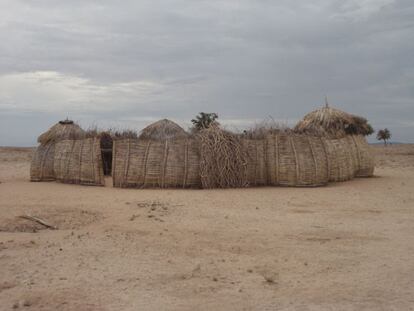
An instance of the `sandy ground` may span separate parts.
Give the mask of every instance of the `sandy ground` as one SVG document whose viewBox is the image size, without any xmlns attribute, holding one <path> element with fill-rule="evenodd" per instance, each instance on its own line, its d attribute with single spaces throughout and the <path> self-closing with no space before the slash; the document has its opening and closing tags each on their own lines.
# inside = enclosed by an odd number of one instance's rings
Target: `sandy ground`
<svg viewBox="0 0 414 311">
<path fill-rule="evenodd" d="M 376 177 L 335 184 L 322 188 L 267 188 L 220 190 L 150 190 L 116 189 L 110 187 L 88 187 L 55 183 L 29 183 L 28 178 L 31 149 L 0 147 L 0 310 L 282 310 L 414 310 L 414 145 L 375 147 L 378 161 Z M 55 231 L 16 216 L 28 214 L 36 216 L 59 228 Z"/>
</svg>

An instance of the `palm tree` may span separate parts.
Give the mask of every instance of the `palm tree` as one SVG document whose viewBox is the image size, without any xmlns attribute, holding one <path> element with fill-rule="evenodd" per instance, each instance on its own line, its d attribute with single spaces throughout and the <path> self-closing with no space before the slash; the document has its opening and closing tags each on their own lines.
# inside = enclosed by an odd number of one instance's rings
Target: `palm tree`
<svg viewBox="0 0 414 311">
<path fill-rule="evenodd" d="M 191 120 L 196 130 L 200 130 L 206 128 L 208 128 L 211 124 L 216 123 L 216 119 L 218 118 L 218 114 L 216 113 L 207 113 L 201 112 L 195 117 L 196 118 Z"/>
<path fill-rule="evenodd" d="M 391 137 L 392 136 L 390 132 L 387 128 L 379 130 L 378 129 L 377 136 L 377 140 L 383 140 L 385 146 L 387 143 L 387 139 L 388 141 Z"/>
</svg>

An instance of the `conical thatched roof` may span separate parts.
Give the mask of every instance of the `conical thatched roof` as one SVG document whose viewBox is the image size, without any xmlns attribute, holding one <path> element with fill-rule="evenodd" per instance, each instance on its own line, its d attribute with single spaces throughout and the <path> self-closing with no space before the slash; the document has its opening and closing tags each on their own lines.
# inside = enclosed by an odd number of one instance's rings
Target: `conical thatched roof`
<svg viewBox="0 0 414 311">
<path fill-rule="evenodd" d="M 156 140 L 160 141 L 168 139 L 187 138 L 189 135 L 184 129 L 174 122 L 167 119 L 163 119 L 151 124 L 142 130 L 139 137 L 141 139 L 145 139 Z"/>
<path fill-rule="evenodd" d="M 55 142 L 66 139 L 77 139 L 82 137 L 85 135 L 85 131 L 77 124 L 70 120 L 64 120 L 60 121 L 49 129 L 49 130 L 42 134 L 38 138 L 38 142 L 43 145 L 51 142 Z"/>
<path fill-rule="evenodd" d="M 305 133 L 336 137 L 342 137 L 348 135 L 364 135 L 364 136 L 372 134 L 373 130 L 371 126 L 365 118 L 353 115 L 327 105 L 324 107 L 316 110 L 308 114 L 295 126 L 294 131 L 298 133 Z"/>
</svg>

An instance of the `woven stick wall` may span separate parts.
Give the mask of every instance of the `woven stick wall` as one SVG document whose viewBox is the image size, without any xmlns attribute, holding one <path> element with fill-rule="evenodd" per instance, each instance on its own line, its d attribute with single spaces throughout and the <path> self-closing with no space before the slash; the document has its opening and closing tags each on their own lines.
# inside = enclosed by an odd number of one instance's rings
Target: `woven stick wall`
<svg viewBox="0 0 414 311">
<path fill-rule="evenodd" d="M 114 141 L 113 161 L 112 168 L 113 183 L 114 187 L 133 188 L 200 188 L 201 184 L 199 169 L 200 156 L 197 142 L 192 139 L 182 139 L 158 141 L 145 139 L 124 139 Z"/>
<path fill-rule="evenodd" d="M 353 178 L 355 174 L 354 162 L 353 157 L 350 150 L 349 144 L 346 137 L 345 138 L 335 139 L 324 139 L 325 147 L 327 152 L 329 164 L 329 181 L 336 182 L 341 181 L 345 181 L 349 180 Z"/>
<path fill-rule="evenodd" d="M 57 143 L 56 145 L 54 161 L 54 168 L 56 179 L 57 180 L 63 183 L 89 185 L 104 186 L 105 182 L 104 181 L 103 169 L 100 145 L 100 139 L 95 137 L 77 140 L 64 140 Z"/>
<path fill-rule="evenodd" d="M 54 163 L 55 143 L 49 143 L 45 145 L 39 145 L 34 153 L 31 161 L 30 172 L 30 181 L 51 181 L 55 180 L 54 167 Z"/>
<path fill-rule="evenodd" d="M 353 135 L 348 135 L 344 137 L 344 140 L 347 145 L 346 147 L 348 150 L 350 156 L 351 162 L 353 169 L 353 177 L 357 176 L 356 175 L 356 172 L 359 171 L 360 164 L 360 160 L 359 151 L 353 139 Z"/>
<path fill-rule="evenodd" d="M 264 186 L 268 184 L 267 157 L 267 143 L 265 139 L 242 139 L 242 143 L 243 147 L 247 154 L 246 158 L 247 170 L 247 182 L 248 186 Z"/>
<path fill-rule="evenodd" d="M 349 145 L 351 145 L 355 153 L 356 157 L 358 161 L 357 165 L 355 169 L 355 177 L 372 177 L 374 173 L 375 165 L 375 158 L 374 154 L 364 136 L 360 135 L 353 135 L 347 137 Z"/>
<path fill-rule="evenodd" d="M 328 181 L 329 171 L 328 159 L 322 137 L 317 137 L 304 135 L 300 135 L 288 133 L 283 133 L 279 134 L 267 135 L 267 152 L 268 180 L 270 185 L 278 186 L 313 187 L 326 185 Z"/>
</svg>

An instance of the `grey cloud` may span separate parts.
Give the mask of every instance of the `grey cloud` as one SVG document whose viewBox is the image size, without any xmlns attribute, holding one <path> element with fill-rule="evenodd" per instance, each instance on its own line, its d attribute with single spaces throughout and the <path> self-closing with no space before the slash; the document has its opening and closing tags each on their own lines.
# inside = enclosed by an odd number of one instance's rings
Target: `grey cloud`
<svg viewBox="0 0 414 311">
<path fill-rule="evenodd" d="M 288 0 L 268 1 L 251 0 L 225 1 L 108 1 L 42 1 L 4 0 L 0 6 L 0 80 L 6 90 L 0 98 L 0 122 L 4 122 L 12 112 L 14 120 L 39 118 L 38 112 L 42 111 L 42 121 L 49 120 L 42 128 L 37 121 L 23 123 L 30 131 L 39 132 L 59 118 L 69 114 L 85 123 L 93 121 L 142 126 L 154 119 L 169 117 L 184 123 L 199 111 L 216 111 L 225 122 L 242 126 L 271 115 L 277 119 L 292 123 L 321 104 L 326 93 L 334 106 L 368 117 L 376 128 L 387 126 L 393 131 L 395 140 L 414 141 L 412 120 L 414 115 L 414 66 L 412 58 L 414 50 L 414 5 L 411 0 L 321 0 L 309 2 Z M 15 73 L 29 78 L 37 72 L 54 72 L 53 81 L 39 81 L 24 85 L 19 81 L 12 89 L 9 77 Z M 22 136 L 11 138 L 2 134 L 0 144 L 27 140 Z M 146 91 L 136 86 L 151 83 L 158 86 Z M 51 83 L 55 90 L 40 87 L 46 83 Z"/>
</svg>

